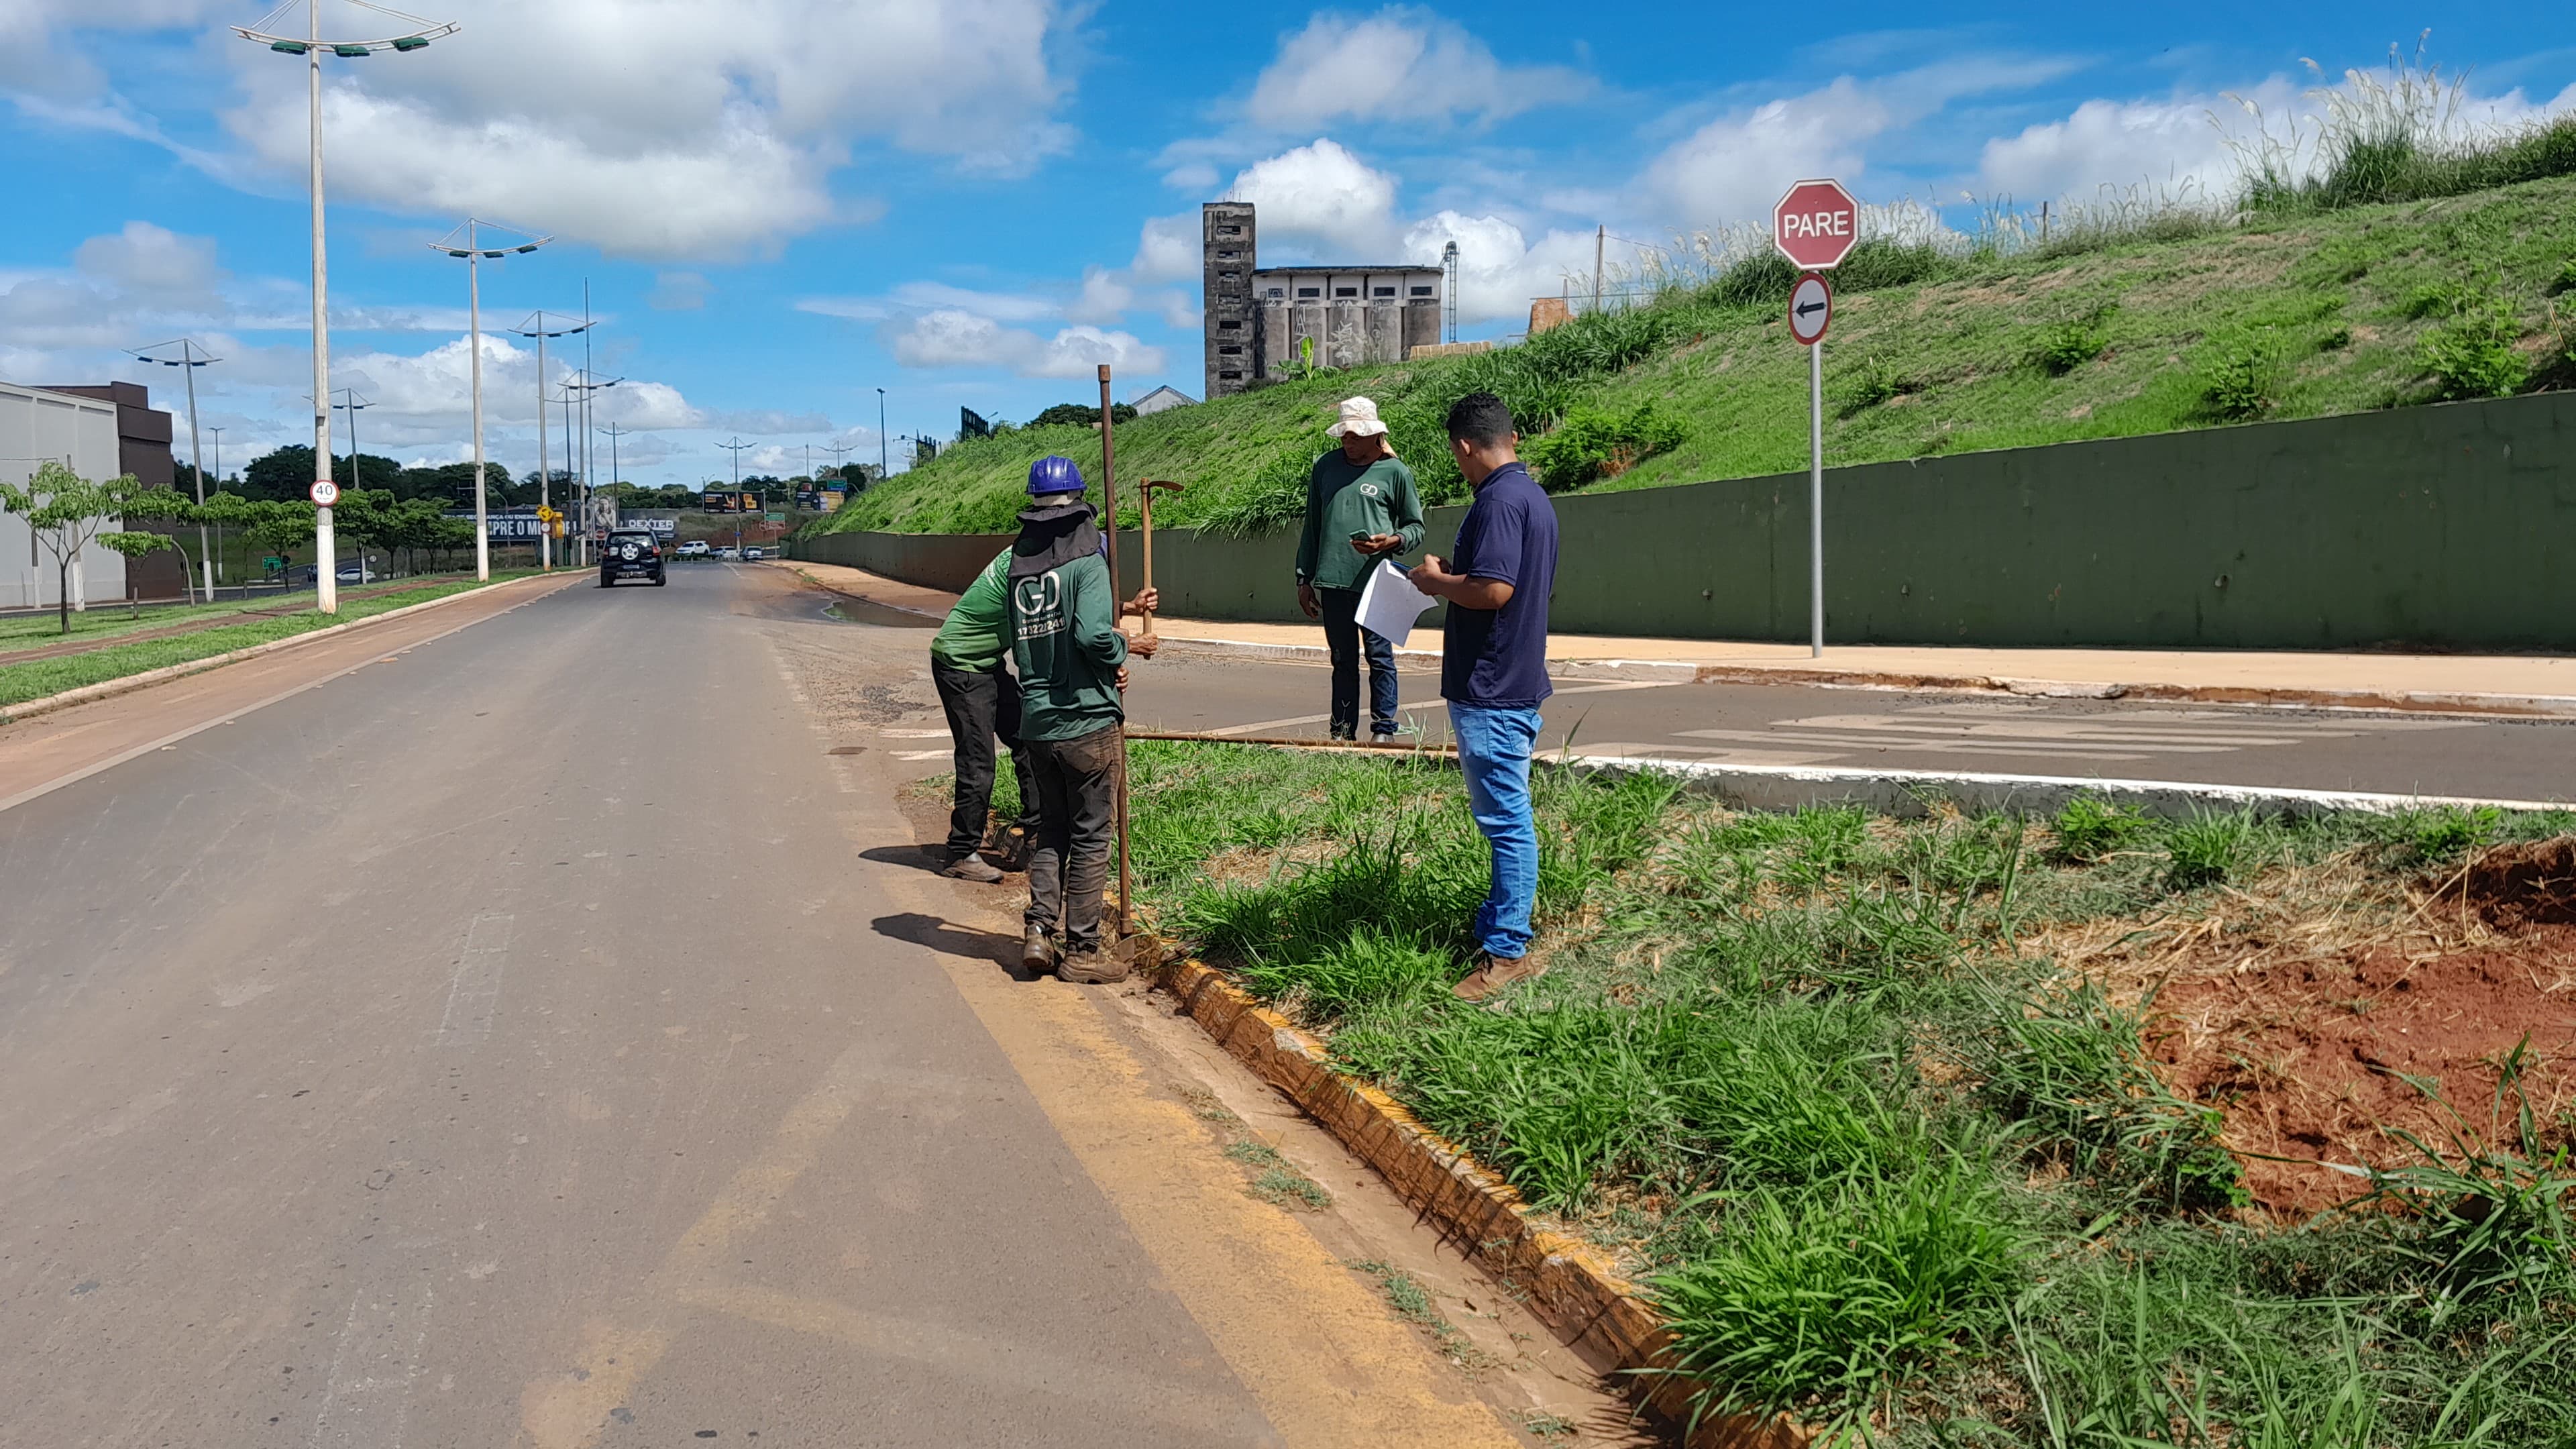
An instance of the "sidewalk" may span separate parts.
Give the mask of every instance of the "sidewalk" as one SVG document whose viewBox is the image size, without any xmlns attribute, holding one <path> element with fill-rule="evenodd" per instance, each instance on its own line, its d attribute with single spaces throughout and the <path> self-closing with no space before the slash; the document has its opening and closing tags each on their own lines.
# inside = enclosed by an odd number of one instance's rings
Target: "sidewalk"
<svg viewBox="0 0 2576 1449">
<path fill-rule="evenodd" d="M 2284 652 L 1949 648 L 1829 645 L 1824 658 L 1814 659 L 1804 645 L 1560 635 L 1550 638 L 1550 673 L 1563 677 L 1989 692 L 2056 698 L 2115 698 L 2576 717 L 2576 658 Z M 1162 617 L 1156 628 L 1167 644 L 1286 657 L 1324 657 L 1317 626 L 1218 622 Z M 911 612 L 943 616 L 956 596 L 836 565 L 779 561 L 826 589 Z M 1401 655 L 1435 661 L 1441 644 L 1436 630 L 1417 630 Z"/>
</svg>

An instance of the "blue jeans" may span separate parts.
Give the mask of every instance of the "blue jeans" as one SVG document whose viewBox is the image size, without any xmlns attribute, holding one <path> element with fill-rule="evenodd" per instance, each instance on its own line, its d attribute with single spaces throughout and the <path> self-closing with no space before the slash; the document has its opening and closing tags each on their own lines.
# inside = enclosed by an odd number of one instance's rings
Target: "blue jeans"
<svg viewBox="0 0 2576 1449">
<path fill-rule="evenodd" d="M 1330 728 L 1337 737 L 1355 737 L 1359 711 L 1359 661 L 1365 655 L 1369 682 L 1371 735 L 1390 735 L 1398 730 L 1399 683 L 1392 647 L 1387 640 L 1357 624 L 1356 613 L 1363 591 L 1321 587 L 1316 590 L 1327 637 L 1331 667 Z"/>
<path fill-rule="evenodd" d="M 1479 946 L 1491 956 L 1513 960 L 1526 954 L 1531 938 L 1531 920 L 1538 880 L 1539 853 L 1528 783 L 1531 758 L 1542 721 L 1539 709 L 1471 706 L 1452 701 L 1447 707 L 1473 815 L 1492 849 L 1492 886 L 1473 924 Z"/>
</svg>

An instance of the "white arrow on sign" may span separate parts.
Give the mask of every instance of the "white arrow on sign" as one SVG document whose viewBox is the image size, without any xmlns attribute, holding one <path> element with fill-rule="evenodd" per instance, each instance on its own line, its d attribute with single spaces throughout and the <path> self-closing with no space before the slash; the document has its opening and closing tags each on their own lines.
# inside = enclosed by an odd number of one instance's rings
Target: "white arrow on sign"
<svg viewBox="0 0 2576 1449">
<path fill-rule="evenodd" d="M 1788 320 L 1793 337 L 1801 344 L 1812 346 L 1820 342 L 1828 331 L 1832 315 L 1832 292 L 1824 276 L 1811 274 L 1801 279 L 1795 287 L 1790 300 Z"/>
</svg>

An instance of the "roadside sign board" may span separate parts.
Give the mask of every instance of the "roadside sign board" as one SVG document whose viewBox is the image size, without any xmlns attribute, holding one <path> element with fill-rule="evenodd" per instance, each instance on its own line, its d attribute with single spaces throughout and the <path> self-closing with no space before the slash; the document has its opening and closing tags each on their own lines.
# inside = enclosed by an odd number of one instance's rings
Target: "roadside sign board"
<svg viewBox="0 0 2576 1449">
<path fill-rule="evenodd" d="M 1830 270 L 1842 261 L 1858 241 L 1858 203 L 1836 179 L 1803 180 L 1791 186 L 1774 208 L 1774 246 L 1803 270 L 1814 271 Z"/>
<path fill-rule="evenodd" d="M 310 492 L 311 501 L 318 507 L 332 507 L 337 503 L 341 489 L 335 482 L 328 480 L 317 480 L 311 485 Z"/>
<path fill-rule="evenodd" d="M 1812 346 L 1822 341 L 1829 328 L 1832 316 L 1832 293 L 1826 278 L 1819 274 L 1810 274 L 1800 279 L 1793 290 L 1788 309 L 1788 321 L 1793 338 L 1803 345 Z"/>
</svg>

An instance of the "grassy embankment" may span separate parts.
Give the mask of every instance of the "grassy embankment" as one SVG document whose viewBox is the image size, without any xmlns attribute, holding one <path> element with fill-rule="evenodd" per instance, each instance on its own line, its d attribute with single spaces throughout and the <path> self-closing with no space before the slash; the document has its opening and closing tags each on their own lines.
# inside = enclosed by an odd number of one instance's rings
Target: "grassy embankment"
<svg viewBox="0 0 2576 1449">
<path fill-rule="evenodd" d="M 297 612 L 214 627 L 176 636 L 118 644 L 111 642 L 78 654 L 0 666 L 0 709 L 68 690 L 206 658 L 485 586 L 468 577 L 344 602 L 336 615 L 324 615 L 309 607 Z M 146 611 L 138 623 L 123 611 L 97 607 L 75 616 L 75 641 L 81 637 L 84 619 L 102 623 L 96 635 L 110 641 L 119 633 L 276 606 L 276 599 Z M 0 649 L 38 647 L 64 637 L 54 631 L 54 615 L 41 615 L 41 629 L 29 620 L 0 622 Z M 492 583 L 528 576 L 529 571 L 494 571 Z"/>
<path fill-rule="evenodd" d="M 1381 1084 L 1651 1286 L 1719 1410 L 1783 1409 L 1902 1445 L 2556 1445 L 2576 1416 L 2576 1267 L 2568 1215 L 2571 1070 L 2558 1034 L 2514 1052 L 2513 1015 L 2480 1005 L 2529 973 L 2576 978 L 2576 930 L 2529 921 L 2576 920 L 2576 891 L 2527 919 L 2448 895 L 2490 844 L 2568 831 L 2576 819 L 2441 813 L 2283 823 L 2234 816 L 2156 824 L 2087 803 L 2046 824 L 1940 813 L 1907 823 L 1840 808 L 1785 815 L 1728 812 L 1645 775 L 1607 783 L 1541 767 L 1541 944 L 1552 972 L 1484 1010 L 1451 999 L 1487 868 L 1454 771 L 1415 761 L 1140 742 L 1134 753 L 1135 868 L 1160 925 L 1326 1038 L 1339 1069 Z M 2300 1042 L 2366 1026 L 2381 1073 L 2340 1057 L 2343 1079 L 2299 1065 Z M 2563 1027 L 2565 1012 L 2535 979 L 2518 1007 Z M 2321 1155 L 2380 1170 L 2348 1176 L 2310 1165 Z"/>
<path fill-rule="evenodd" d="M 2361 144 L 2321 179 L 2300 185 L 2255 181 L 2226 213 L 2185 208 L 2079 215 L 2043 243 L 2023 231 L 1997 231 L 1945 245 L 1866 241 L 1837 276 L 1840 312 L 1827 352 L 1827 456 L 1856 463 L 2340 413 L 2570 384 L 2576 362 L 2576 120 L 2465 155 L 2391 160 Z M 1765 251 L 1629 312 L 1585 318 L 1494 354 L 1350 369 L 1135 420 L 1117 433 L 1123 477 L 1180 479 L 1190 490 L 1157 506 L 1157 522 L 1251 534 L 1294 520 L 1335 399 L 1354 393 L 1376 396 L 1433 502 L 1465 496 L 1438 431 L 1448 401 L 1483 387 L 1510 401 L 1550 489 L 1628 489 L 1796 470 L 1807 463 L 1805 360 L 1781 320 L 1790 269 Z M 1098 476 L 1095 431 L 1052 426 L 962 442 L 810 526 L 817 531 L 1007 532 L 1030 460 L 1062 452 Z"/>
</svg>

